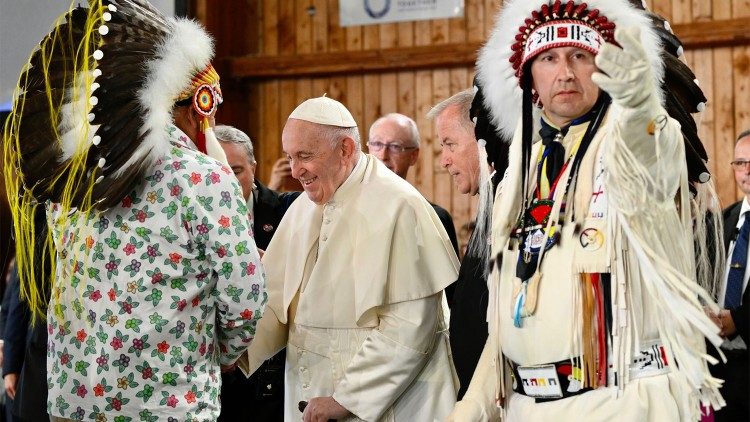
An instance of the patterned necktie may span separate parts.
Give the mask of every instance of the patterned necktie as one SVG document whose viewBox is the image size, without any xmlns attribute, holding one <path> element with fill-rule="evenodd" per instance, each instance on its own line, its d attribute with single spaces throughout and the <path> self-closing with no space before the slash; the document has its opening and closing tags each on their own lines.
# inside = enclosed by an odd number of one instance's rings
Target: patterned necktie
<svg viewBox="0 0 750 422">
<path fill-rule="evenodd" d="M 545 149 L 543 153 L 545 163 L 547 179 L 550 185 L 554 182 L 561 171 L 565 163 L 565 149 L 561 142 L 563 137 L 566 135 L 571 126 L 579 125 L 592 120 L 608 97 L 604 96 L 600 96 L 593 108 L 584 115 L 573 120 L 567 125 L 558 129 L 549 124 L 542 118 L 540 118 L 540 128 L 539 132 Z"/>
<path fill-rule="evenodd" d="M 541 118 L 541 127 L 539 132 L 545 149 L 543 154 L 546 169 L 546 177 L 550 186 L 557 177 L 564 166 L 565 156 L 565 149 L 561 142 L 562 139 L 570 126 L 565 127 L 561 131 L 551 126 Z M 560 138 L 556 140 L 557 134 L 560 134 Z"/>
<path fill-rule="evenodd" d="M 743 282 L 747 260 L 748 248 L 748 243 L 750 240 L 750 216 L 746 212 L 744 222 L 740 229 L 734 246 L 729 273 L 727 279 L 727 285 L 724 304 L 725 309 L 735 309 L 739 307 L 741 303 Z"/>
</svg>

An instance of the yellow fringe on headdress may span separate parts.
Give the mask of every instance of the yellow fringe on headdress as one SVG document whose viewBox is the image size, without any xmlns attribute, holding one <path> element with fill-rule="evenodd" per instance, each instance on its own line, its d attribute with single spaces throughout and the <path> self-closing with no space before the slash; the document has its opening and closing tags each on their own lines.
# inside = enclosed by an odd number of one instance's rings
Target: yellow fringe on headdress
<svg viewBox="0 0 750 422">
<path fill-rule="evenodd" d="M 85 31 L 81 42 L 77 45 L 72 45 L 73 36 L 71 27 L 62 25 L 71 13 L 75 2 L 71 2 L 70 11 L 59 19 L 54 30 L 43 41 L 29 59 L 28 68 L 34 55 L 41 55 L 50 117 L 49 123 L 55 136 L 50 142 L 61 144 L 60 124 L 62 104 L 71 103 L 80 105 L 72 111 L 78 115 L 72 117 L 84 122 L 84 129 L 75 141 L 75 152 L 66 162 L 62 171 L 58 172 L 51 184 L 55 188 L 62 186 L 62 194 L 58 203 L 61 217 L 55 224 L 64 227 L 70 225 L 74 188 L 86 183 L 88 187 L 78 210 L 87 215 L 92 212 L 91 195 L 97 172 L 86 173 L 86 162 L 90 146 L 88 114 L 92 108 L 89 104 L 94 78 L 92 73 L 97 63 L 92 57 L 95 48 L 101 45 L 101 39 L 97 38 L 96 30 L 102 24 L 105 8 L 100 0 L 89 1 Z M 3 132 L 3 174 L 14 223 L 14 234 L 16 246 L 16 264 L 20 279 L 21 299 L 27 301 L 35 319 L 44 316 L 47 306 L 43 295 L 45 283 L 51 283 L 53 295 L 57 284 L 71 281 L 65 277 L 56 280 L 51 274 L 38 274 L 34 268 L 44 268 L 45 260 L 51 260 L 49 267 L 55 272 L 56 251 L 54 245 L 62 240 L 54 238 L 54 233 L 60 233 L 64 230 L 48 230 L 44 242 L 35 243 L 38 233 L 34 223 L 34 215 L 37 207 L 42 206 L 31 194 L 31 186 L 27 186 L 21 165 L 23 158 L 20 153 L 23 140 L 18 138 L 23 117 L 28 85 L 28 73 L 22 72 L 14 97 L 13 108 Z M 48 69 L 52 61 L 53 53 L 75 58 L 71 68 L 65 69 L 64 81 L 68 91 L 59 101 L 54 98 Z M 54 51 L 65 36 L 69 42 L 62 44 L 70 47 L 68 51 Z M 37 250 L 37 245 L 44 245 L 44 251 Z M 61 274 L 71 274 L 70 270 Z"/>
</svg>

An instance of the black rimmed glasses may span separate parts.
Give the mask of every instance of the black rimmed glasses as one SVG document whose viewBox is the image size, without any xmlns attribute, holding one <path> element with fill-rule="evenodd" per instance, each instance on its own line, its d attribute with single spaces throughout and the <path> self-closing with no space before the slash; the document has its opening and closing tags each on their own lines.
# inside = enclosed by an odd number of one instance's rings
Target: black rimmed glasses
<svg viewBox="0 0 750 422">
<path fill-rule="evenodd" d="M 390 153 L 399 154 L 405 151 L 417 149 L 417 147 L 408 147 L 400 144 L 394 143 L 386 143 L 375 141 L 367 143 L 369 149 L 373 151 L 380 151 L 387 148 Z"/>
<path fill-rule="evenodd" d="M 741 170 L 745 170 L 748 169 L 748 165 L 750 165 L 750 161 L 744 160 L 735 160 L 730 163 L 733 169 L 737 171 Z"/>
</svg>

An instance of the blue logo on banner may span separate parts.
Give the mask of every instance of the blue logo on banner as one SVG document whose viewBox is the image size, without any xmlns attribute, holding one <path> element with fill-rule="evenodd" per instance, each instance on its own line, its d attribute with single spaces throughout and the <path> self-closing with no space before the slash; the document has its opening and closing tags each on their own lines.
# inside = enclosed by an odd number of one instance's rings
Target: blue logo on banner
<svg viewBox="0 0 750 422">
<path fill-rule="evenodd" d="M 374 11 L 370 4 L 370 0 L 365 0 L 364 4 L 365 10 L 370 17 L 376 19 L 383 17 L 389 11 L 390 7 L 391 0 L 385 0 L 385 4 L 380 11 Z"/>
</svg>

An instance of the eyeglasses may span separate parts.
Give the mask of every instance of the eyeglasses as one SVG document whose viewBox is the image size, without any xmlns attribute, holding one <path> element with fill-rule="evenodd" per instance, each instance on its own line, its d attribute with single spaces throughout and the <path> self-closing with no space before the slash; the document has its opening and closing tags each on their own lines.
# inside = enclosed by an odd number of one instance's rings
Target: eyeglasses
<svg viewBox="0 0 750 422">
<path fill-rule="evenodd" d="M 748 168 L 748 165 L 750 165 L 750 161 L 744 160 L 735 160 L 730 163 L 734 170 L 744 170 Z"/>
<path fill-rule="evenodd" d="M 394 154 L 403 153 L 404 151 L 417 149 L 417 147 L 407 147 L 399 144 L 393 143 L 388 144 L 376 141 L 372 142 L 367 143 L 369 149 L 373 151 L 380 151 L 384 149 L 382 148 L 387 148 L 390 153 L 396 153 Z"/>
</svg>

